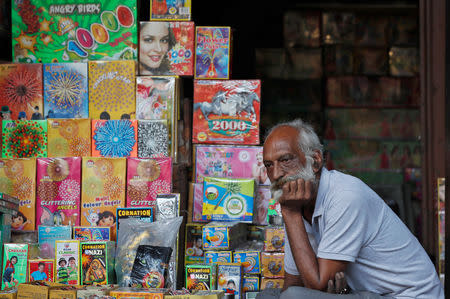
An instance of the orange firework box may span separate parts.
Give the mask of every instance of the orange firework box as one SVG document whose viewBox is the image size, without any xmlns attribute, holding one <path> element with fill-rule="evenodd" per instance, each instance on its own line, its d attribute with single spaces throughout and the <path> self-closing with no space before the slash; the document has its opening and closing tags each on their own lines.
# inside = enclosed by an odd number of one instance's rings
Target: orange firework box
<svg viewBox="0 0 450 299">
<path fill-rule="evenodd" d="M 137 120 L 132 120 L 124 119 L 122 120 L 92 120 L 92 156 L 97 157 L 137 157 L 137 127 L 138 123 Z"/>
<path fill-rule="evenodd" d="M 91 155 L 91 141 L 90 134 L 85 134 L 91 131 L 91 123 L 90 119 L 48 119 L 48 157 L 82 157 Z"/>
<path fill-rule="evenodd" d="M 42 64 L 27 64 L 0 64 L 0 100 L 1 114 L 7 114 L 2 118 L 5 119 L 18 120 L 19 118 L 30 119 L 42 119 L 43 107 L 43 89 Z"/>
<path fill-rule="evenodd" d="M 29 158 L 27 159 L 0 159 L 0 189 L 2 192 L 17 198 L 20 200 L 19 212 L 17 216 L 13 216 L 11 228 L 14 230 L 25 230 L 29 231 L 35 229 L 35 203 L 36 195 L 35 191 L 36 187 L 36 158 Z"/>
<path fill-rule="evenodd" d="M 267 288 L 283 288 L 284 283 L 284 279 L 282 278 L 269 278 L 263 277 L 261 281 L 261 284 L 260 289 L 263 290 Z"/>
<path fill-rule="evenodd" d="M 124 298 L 130 298 L 151 299 L 163 299 L 165 295 L 169 291 L 166 289 L 161 288 L 159 289 L 146 289 L 126 288 L 119 288 L 110 292 L 110 296 L 111 296 L 117 299 Z"/>
<path fill-rule="evenodd" d="M 120 119 L 126 117 L 135 118 L 135 61 L 93 61 L 89 62 L 89 114 L 91 119 Z"/>
<path fill-rule="evenodd" d="M 261 89 L 261 84 L 260 80 L 194 80 L 194 87 L 193 138 L 193 143 L 236 144 L 244 144 L 255 145 L 259 144 L 260 101 Z"/>
<path fill-rule="evenodd" d="M 263 252 L 261 255 L 262 270 L 261 273 L 262 276 L 268 278 L 283 278 L 285 274 L 284 265 L 284 253 L 273 253 Z"/>
<path fill-rule="evenodd" d="M 119 207 L 125 207 L 125 194 L 126 170 L 126 158 L 121 158 L 83 157 L 82 168 L 82 175 L 83 179 L 82 183 L 81 212 L 81 226 L 106 226 L 111 227 L 111 240 L 116 240 L 116 209 Z"/>
</svg>

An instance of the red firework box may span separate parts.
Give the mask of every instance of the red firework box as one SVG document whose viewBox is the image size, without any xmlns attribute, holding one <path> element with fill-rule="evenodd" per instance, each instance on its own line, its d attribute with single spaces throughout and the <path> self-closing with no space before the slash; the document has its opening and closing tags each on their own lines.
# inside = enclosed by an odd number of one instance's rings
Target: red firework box
<svg viewBox="0 0 450 299">
<path fill-rule="evenodd" d="M 139 53 L 139 75 L 168 75 L 189 76 L 193 76 L 194 58 L 194 46 L 195 26 L 194 22 L 185 22 L 173 21 L 163 22 L 160 21 L 156 22 L 140 22 Z M 154 56 L 160 53 L 155 52 L 153 44 L 154 40 L 149 38 L 156 31 L 161 32 L 163 36 L 168 36 L 168 41 L 167 46 L 161 46 L 166 54 L 162 55 L 159 61 L 154 61 Z"/>
<path fill-rule="evenodd" d="M 47 120 L 2 120 L 2 158 L 24 158 L 43 157 L 47 157 Z"/>
<path fill-rule="evenodd" d="M 34 259 L 28 261 L 28 274 L 29 276 L 28 281 L 33 282 L 31 281 L 36 281 L 41 280 L 54 282 L 54 260 L 52 259 Z"/>
<path fill-rule="evenodd" d="M 135 120 L 121 119 L 123 120 L 92 120 L 92 156 L 97 157 L 137 157 L 137 128 L 138 122 Z"/>
<path fill-rule="evenodd" d="M 261 80 L 194 80 L 194 89 L 193 143 L 226 144 L 244 144 L 255 145 L 259 144 L 259 133 L 261 84 Z"/>
<path fill-rule="evenodd" d="M 133 158 L 128 158 L 127 169 L 127 207 L 150 207 L 154 208 L 156 203 L 156 198 L 158 194 L 172 193 L 172 158 L 166 158 L 145 159 Z"/>
<path fill-rule="evenodd" d="M 80 208 L 81 186 L 81 157 L 70 157 L 68 158 L 41 158 L 37 159 L 37 191 L 36 226 L 43 225 L 47 226 L 62 225 L 80 225 Z"/>
<path fill-rule="evenodd" d="M 43 119 L 43 87 L 42 64 L 0 64 L 0 98 L 1 114 L 4 120 L 32 119 L 35 120 Z"/>
<path fill-rule="evenodd" d="M 35 229 L 35 213 L 36 167 L 36 159 L 32 158 L 28 159 L 0 159 L 0 191 L 17 198 L 20 200 L 19 207 L 19 211 L 17 215 L 12 217 L 12 221 L 11 228 L 14 230 L 22 230 L 31 231 Z"/>
</svg>

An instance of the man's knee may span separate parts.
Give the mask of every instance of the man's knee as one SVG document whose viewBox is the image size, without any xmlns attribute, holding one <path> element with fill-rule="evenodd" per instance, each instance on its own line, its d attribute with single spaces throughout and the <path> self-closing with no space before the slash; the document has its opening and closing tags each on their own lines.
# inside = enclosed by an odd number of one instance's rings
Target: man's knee
<svg viewBox="0 0 450 299">
<path fill-rule="evenodd" d="M 276 299 L 280 298 L 281 289 L 269 288 L 270 289 L 265 289 L 260 292 L 259 293 L 256 298 L 257 299 Z"/>
</svg>

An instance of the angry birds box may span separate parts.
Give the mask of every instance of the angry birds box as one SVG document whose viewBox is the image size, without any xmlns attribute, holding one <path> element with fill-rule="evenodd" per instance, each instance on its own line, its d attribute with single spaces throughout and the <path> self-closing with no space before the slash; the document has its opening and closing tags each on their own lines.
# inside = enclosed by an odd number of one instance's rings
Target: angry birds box
<svg viewBox="0 0 450 299">
<path fill-rule="evenodd" d="M 235 248 L 245 240 L 247 235 L 247 224 L 240 222 L 211 222 L 203 226 L 203 250 L 231 250 Z"/>
<path fill-rule="evenodd" d="M 191 291 L 194 290 L 212 290 L 216 289 L 217 266 L 214 264 L 194 264 L 192 265 L 186 265 L 186 288 Z"/>
<path fill-rule="evenodd" d="M 114 280 L 114 266 L 115 244 L 114 242 L 94 241 L 88 242 L 81 242 L 81 257 L 80 255 L 81 263 L 81 285 L 103 285 L 112 284 Z"/>
</svg>

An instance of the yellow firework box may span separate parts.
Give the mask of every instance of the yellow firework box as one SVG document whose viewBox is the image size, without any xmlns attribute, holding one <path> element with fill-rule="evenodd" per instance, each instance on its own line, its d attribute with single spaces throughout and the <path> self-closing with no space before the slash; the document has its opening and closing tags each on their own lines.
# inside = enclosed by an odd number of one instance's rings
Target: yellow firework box
<svg viewBox="0 0 450 299">
<path fill-rule="evenodd" d="M 111 158 L 89 157 L 84 157 L 82 165 L 82 174 L 83 180 L 82 184 L 81 225 L 86 226 L 102 226 L 111 228 L 111 240 L 116 240 L 116 209 L 125 206 L 125 194 L 126 170 L 126 158 Z"/>
<path fill-rule="evenodd" d="M 24 230 L 29 231 L 35 229 L 35 211 L 36 167 L 36 158 L 29 158 L 27 159 L 0 159 L 0 192 L 10 195 L 19 199 L 20 201 L 19 211 L 18 215 L 12 217 L 12 221 L 11 228 L 14 230 Z"/>
<path fill-rule="evenodd" d="M 135 118 L 135 61 L 90 61 L 89 66 L 89 115 L 91 119 L 120 119 L 126 115 L 131 118 Z"/>
<path fill-rule="evenodd" d="M 48 157 L 80 157 L 91 156 L 91 138 L 90 134 L 91 130 L 91 123 L 89 119 L 48 119 Z"/>
</svg>

